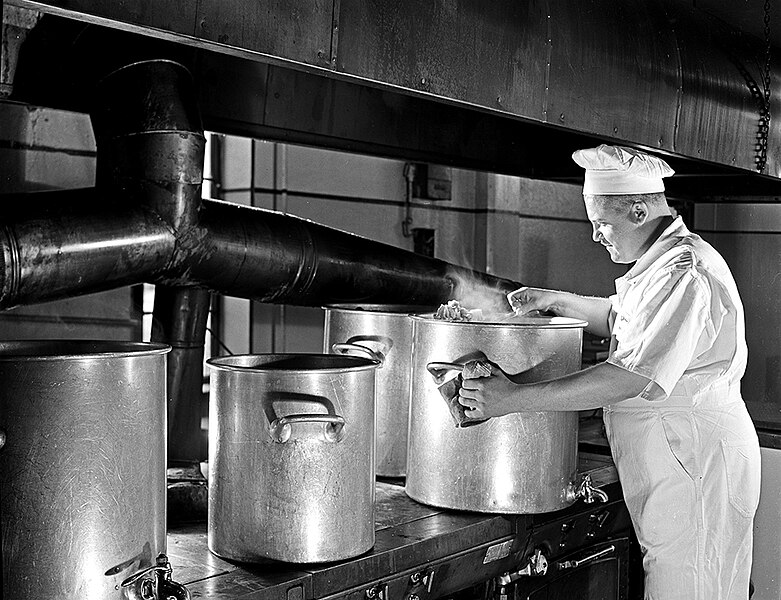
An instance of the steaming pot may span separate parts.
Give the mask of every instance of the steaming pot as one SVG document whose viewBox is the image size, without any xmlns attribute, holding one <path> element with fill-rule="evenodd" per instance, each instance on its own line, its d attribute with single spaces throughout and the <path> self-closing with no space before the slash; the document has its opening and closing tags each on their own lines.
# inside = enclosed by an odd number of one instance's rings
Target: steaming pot
<svg viewBox="0 0 781 600">
<path fill-rule="evenodd" d="M 412 321 L 408 318 L 408 314 L 424 312 L 432 308 L 411 305 L 345 304 L 325 306 L 324 352 L 333 352 L 376 359 L 382 362 L 376 374 L 376 475 L 386 477 L 403 477 L 406 471 L 408 419 L 410 400 L 410 386 L 412 367 Z"/>
<path fill-rule="evenodd" d="M 262 562 L 269 559 L 297 563 L 329 562 L 349 558 L 369 550 L 374 544 L 375 460 L 374 413 L 375 373 L 378 361 L 350 356 L 310 354 L 237 355 L 210 359 L 210 409 L 208 535 L 208 548 L 219 557 L 248 562 Z"/>
<path fill-rule="evenodd" d="M 171 347 L 159 344 L 104 341 L 44 340 L 38 341 L 0 342 L 0 431 L 0 476 L 0 529 L 2 533 L 2 597 L 8 600 L 76 598 L 124 599 L 144 588 L 151 591 L 158 568 L 163 569 L 167 561 L 156 562 L 166 549 L 166 354 Z M 176 592 L 167 589 L 164 597 L 186 597 Z"/>
<path fill-rule="evenodd" d="M 414 500 L 438 507 L 492 513 L 537 513 L 558 510 L 571 504 L 576 498 L 578 413 L 574 412 L 525 412 L 491 419 L 469 427 L 457 428 L 428 366 L 434 363 L 462 364 L 472 359 L 485 357 L 521 384 L 565 375 L 581 368 L 582 334 L 586 322 L 556 317 L 518 317 L 505 322 L 457 321 L 436 320 L 429 314 L 412 315 L 414 347 L 406 492 Z"/>
</svg>

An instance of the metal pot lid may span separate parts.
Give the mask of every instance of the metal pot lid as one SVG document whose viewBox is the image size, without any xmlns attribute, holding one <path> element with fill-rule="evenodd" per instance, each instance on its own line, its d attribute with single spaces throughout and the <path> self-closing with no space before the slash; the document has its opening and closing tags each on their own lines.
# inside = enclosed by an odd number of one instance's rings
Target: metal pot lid
<svg viewBox="0 0 781 600">
<path fill-rule="evenodd" d="M 255 372 L 260 373 L 280 372 L 295 373 L 337 373 L 351 371 L 375 369 L 380 365 L 380 361 L 360 357 L 337 354 L 318 354 L 314 353 L 284 354 L 247 354 L 207 359 L 206 364 L 212 369 L 249 373 Z"/>
</svg>

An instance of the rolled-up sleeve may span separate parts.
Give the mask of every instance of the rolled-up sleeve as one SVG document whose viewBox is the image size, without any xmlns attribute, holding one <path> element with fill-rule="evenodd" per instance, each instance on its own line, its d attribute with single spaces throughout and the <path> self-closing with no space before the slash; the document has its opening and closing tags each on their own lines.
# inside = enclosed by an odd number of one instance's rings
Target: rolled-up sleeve
<svg viewBox="0 0 781 600">
<path fill-rule="evenodd" d="M 613 327 L 614 345 L 607 362 L 651 379 L 669 395 L 713 330 L 709 312 L 710 302 L 710 287 L 707 281 L 690 263 L 674 264 L 657 272 L 652 280 L 645 285 L 640 293 L 627 294 L 625 298 L 612 297 L 617 315 Z"/>
</svg>

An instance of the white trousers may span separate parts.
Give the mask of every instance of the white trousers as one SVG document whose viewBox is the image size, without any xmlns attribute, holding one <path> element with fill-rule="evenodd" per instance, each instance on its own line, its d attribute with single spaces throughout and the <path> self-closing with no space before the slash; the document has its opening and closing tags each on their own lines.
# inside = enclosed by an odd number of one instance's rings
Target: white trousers
<svg viewBox="0 0 781 600">
<path fill-rule="evenodd" d="M 742 399 L 713 408 L 700 408 L 708 402 L 700 402 L 697 407 L 652 405 L 624 407 L 620 404 L 605 408 L 604 417 L 607 434 L 627 505 L 643 554 L 646 600 L 747 600 L 751 567 L 753 518 L 759 501 L 760 479 L 760 453 L 756 433 Z"/>
</svg>

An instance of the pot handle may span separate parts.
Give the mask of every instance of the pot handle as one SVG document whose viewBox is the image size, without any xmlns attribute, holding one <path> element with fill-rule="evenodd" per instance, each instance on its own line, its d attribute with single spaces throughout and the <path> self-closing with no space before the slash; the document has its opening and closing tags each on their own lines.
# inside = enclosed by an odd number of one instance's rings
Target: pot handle
<svg viewBox="0 0 781 600">
<path fill-rule="evenodd" d="M 463 372 L 464 365 L 459 363 L 441 362 L 430 362 L 425 366 L 434 379 L 437 384 L 442 384 L 445 380 L 447 374 L 454 371 Z"/>
<path fill-rule="evenodd" d="M 360 354 L 372 360 L 378 361 L 381 367 L 384 362 L 384 357 L 382 353 L 374 351 L 367 347 L 358 344 L 348 343 L 334 343 L 331 348 L 336 353 L 344 355 L 348 355 L 351 353 L 355 353 Z"/>
<path fill-rule="evenodd" d="M 337 415 L 323 414 L 306 413 L 300 414 L 289 415 L 275 419 L 269 424 L 269 432 L 275 442 L 284 443 L 290 439 L 292 432 L 292 426 L 297 423 L 314 422 L 318 422 L 325 423 L 324 434 L 327 441 L 332 442 L 339 442 L 344 436 L 344 431 L 345 419 L 341 416 Z"/>
</svg>

